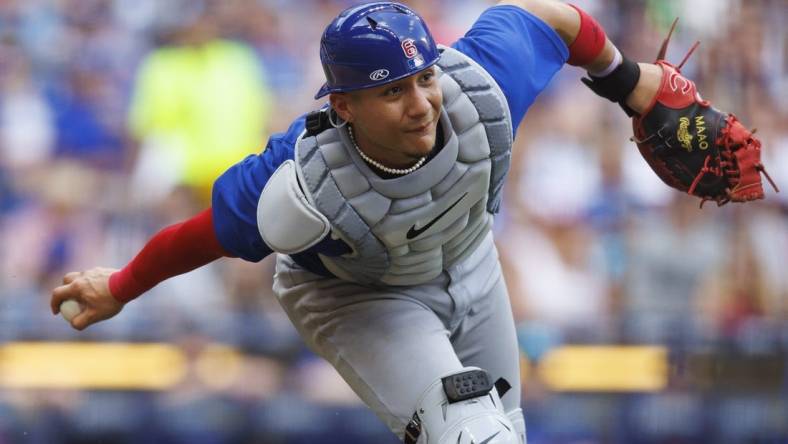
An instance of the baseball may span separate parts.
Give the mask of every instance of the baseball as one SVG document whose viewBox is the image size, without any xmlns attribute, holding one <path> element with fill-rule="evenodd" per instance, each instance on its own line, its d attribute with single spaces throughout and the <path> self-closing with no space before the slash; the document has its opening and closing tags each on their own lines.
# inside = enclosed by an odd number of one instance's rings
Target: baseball
<svg viewBox="0 0 788 444">
<path fill-rule="evenodd" d="M 82 309 L 81 305 L 77 301 L 70 299 L 61 303 L 60 308 L 60 312 L 64 319 L 69 322 L 80 313 L 81 313 Z"/>
</svg>

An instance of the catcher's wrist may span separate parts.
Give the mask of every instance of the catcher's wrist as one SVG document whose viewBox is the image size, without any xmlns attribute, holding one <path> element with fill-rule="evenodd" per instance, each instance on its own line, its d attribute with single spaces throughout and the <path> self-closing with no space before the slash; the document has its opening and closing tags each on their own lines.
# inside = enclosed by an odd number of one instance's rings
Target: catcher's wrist
<svg viewBox="0 0 788 444">
<path fill-rule="evenodd" d="M 626 98 L 625 104 L 634 112 L 641 115 L 648 111 L 652 106 L 660 86 L 662 79 L 662 68 L 658 65 L 646 63 L 639 63 L 640 73 L 640 78 L 632 91 Z"/>
<path fill-rule="evenodd" d="M 117 301 L 123 304 L 127 303 L 143 294 L 152 287 L 143 285 L 135 279 L 130 264 L 122 269 L 116 271 L 109 276 L 108 283 L 108 290 L 111 296 Z"/>
<path fill-rule="evenodd" d="M 623 62 L 623 56 L 619 50 L 611 44 L 609 46 L 609 52 L 612 52 L 612 58 L 608 55 L 604 53 L 593 63 L 586 66 L 586 70 L 590 76 L 598 78 L 603 78 L 613 73 Z"/>
<path fill-rule="evenodd" d="M 639 81 L 640 75 L 640 69 L 638 64 L 622 55 L 622 62 L 604 77 L 598 77 L 589 73 L 589 77 L 581 79 L 583 83 L 591 89 L 594 93 L 615 103 L 619 103 L 628 115 L 633 115 L 633 111 L 626 105 L 625 101 L 636 87 Z"/>
</svg>

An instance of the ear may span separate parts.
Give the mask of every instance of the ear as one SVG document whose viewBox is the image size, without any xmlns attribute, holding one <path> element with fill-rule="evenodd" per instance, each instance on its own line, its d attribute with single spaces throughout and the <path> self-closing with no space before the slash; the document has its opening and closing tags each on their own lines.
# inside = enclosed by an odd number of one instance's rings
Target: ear
<svg viewBox="0 0 788 444">
<path fill-rule="evenodd" d="M 329 95 L 329 99 L 331 106 L 335 111 L 339 117 L 348 122 L 352 124 L 353 118 L 353 114 L 349 95 L 345 93 L 333 93 Z"/>
</svg>

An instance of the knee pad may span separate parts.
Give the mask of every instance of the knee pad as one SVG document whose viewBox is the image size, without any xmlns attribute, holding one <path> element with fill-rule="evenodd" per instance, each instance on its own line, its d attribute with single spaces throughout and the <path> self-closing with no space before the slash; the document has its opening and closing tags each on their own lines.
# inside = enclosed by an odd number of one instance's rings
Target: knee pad
<svg viewBox="0 0 788 444">
<path fill-rule="evenodd" d="M 458 373 L 451 374 L 436 381 L 427 389 L 418 402 L 416 411 L 405 429 L 404 444 L 522 444 L 515 426 L 504 411 L 499 395 L 486 371 L 469 366 Z"/>
</svg>

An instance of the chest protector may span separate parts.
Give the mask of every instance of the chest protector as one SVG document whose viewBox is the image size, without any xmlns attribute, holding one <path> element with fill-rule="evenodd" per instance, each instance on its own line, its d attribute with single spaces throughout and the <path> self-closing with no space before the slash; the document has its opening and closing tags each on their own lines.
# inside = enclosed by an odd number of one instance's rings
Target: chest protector
<svg viewBox="0 0 788 444">
<path fill-rule="evenodd" d="M 365 284 L 381 285 L 412 285 L 426 282 L 436 277 L 445 269 L 468 255 L 484 238 L 491 226 L 493 213 L 498 211 L 504 179 L 509 168 L 512 139 L 512 123 L 505 96 L 489 74 L 473 60 L 451 48 L 442 48 L 442 56 L 437 64 L 442 74 L 439 81 L 443 92 L 443 102 L 441 120 L 445 146 L 427 164 L 407 175 L 389 179 L 380 178 L 357 153 L 348 136 L 346 128 L 330 128 L 314 136 L 302 136 L 296 143 L 295 160 L 298 177 L 307 199 L 329 222 L 332 236 L 343 240 L 353 249 L 352 253 L 337 257 L 319 256 L 327 269 L 340 278 Z"/>
</svg>

